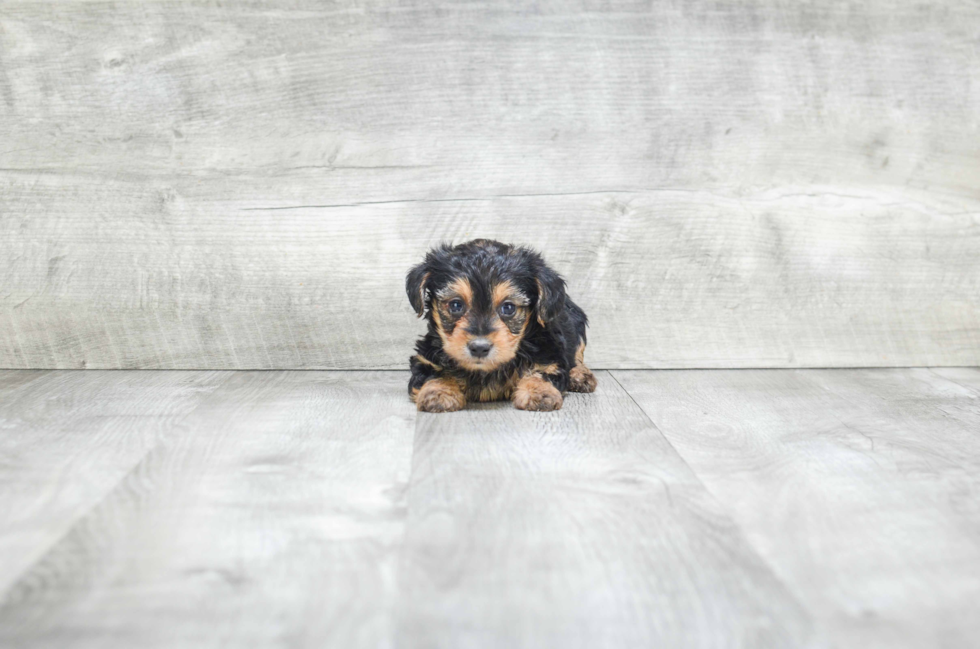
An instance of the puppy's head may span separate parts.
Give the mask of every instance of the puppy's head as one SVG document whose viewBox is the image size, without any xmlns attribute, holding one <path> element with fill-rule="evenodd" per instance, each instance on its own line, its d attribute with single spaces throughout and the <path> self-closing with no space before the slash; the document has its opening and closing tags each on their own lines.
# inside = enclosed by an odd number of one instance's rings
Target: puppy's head
<svg viewBox="0 0 980 649">
<path fill-rule="evenodd" d="M 563 310 L 565 301 L 564 281 L 559 275 L 546 266 L 540 255 L 526 248 L 517 248 L 494 241 L 480 239 L 455 246 L 444 245 L 429 252 L 424 261 L 407 274 L 406 288 L 409 299 L 420 318 L 424 315 L 441 338 L 444 351 L 466 370 L 489 372 L 514 359 L 528 330 L 536 326 L 544 327 Z"/>
</svg>

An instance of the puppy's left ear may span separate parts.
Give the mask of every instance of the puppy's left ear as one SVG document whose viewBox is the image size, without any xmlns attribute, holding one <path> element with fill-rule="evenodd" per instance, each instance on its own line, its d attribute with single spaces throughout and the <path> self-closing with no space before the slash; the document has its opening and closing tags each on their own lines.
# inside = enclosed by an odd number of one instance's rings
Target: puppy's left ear
<svg viewBox="0 0 980 649">
<path fill-rule="evenodd" d="M 560 275 L 542 263 L 538 267 L 536 274 L 536 280 L 538 292 L 538 298 L 536 306 L 536 314 L 538 322 L 543 326 L 559 315 L 564 308 L 566 299 L 565 282 Z"/>
<path fill-rule="evenodd" d="M 410 270 L 406 278 L 406 290 L 408 298 L 418 317 L 422 317 L 425 312 L 425 297 L 426 285 L 430 276 L 427 263 L 423 262 Z"/>
</svg>

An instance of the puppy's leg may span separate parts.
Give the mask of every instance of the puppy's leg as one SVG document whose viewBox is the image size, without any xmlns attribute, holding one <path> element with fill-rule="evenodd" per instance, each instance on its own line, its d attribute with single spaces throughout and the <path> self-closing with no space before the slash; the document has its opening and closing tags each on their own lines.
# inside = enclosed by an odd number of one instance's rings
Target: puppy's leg
<svg viewBox="0 0 980 649">
<path fill-rule="evenodd" d="M 539 372 L 532 371 L 518 381 L 512 397 L 513 404 L 518 409 L 534 411 L 548 411 L 561 409 L 563 402 L 563 398 L 561 392 Z"/>
<path fill-rule="evenodd" d="M 422 354 L 418 354 L 410 358 L 410 366 L 411 374 L 408 386 L 409 397 L 414 401 L 419 390 L 425 382 L 431 378 L 438 376 L 442 369 L 441 367 L 426 358 Z"/>
<path fill-rule="evenodd" d="M 596 389 L 597 381 L 593 373 L 585 366 L 584 361 L 585 342 L 581 341 L 576 351 L 575 358 L 575 365 L 569 372 L 569 390 L 576 392 L 591 393 Z"/>
<path fill-rule="evenodd" d="M 466 404 L 465 394 L 459 381 L 455 378 L 441 376 L 428 379 L 421 387 L 413 391 L 412 397 L 416 404 L 419 411 L 436 413 L 457 411 L 463 409 Z"/>
</svg>

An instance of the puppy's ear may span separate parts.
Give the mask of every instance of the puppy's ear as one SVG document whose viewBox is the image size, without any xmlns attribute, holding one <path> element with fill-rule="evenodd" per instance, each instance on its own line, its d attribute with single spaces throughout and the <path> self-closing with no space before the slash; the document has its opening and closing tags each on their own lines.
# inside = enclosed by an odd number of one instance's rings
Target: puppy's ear
<svg viewBox="0 0 980 649">
<path fill-rule="evenodd" d="M 542 263 L 537 266 L 536 279 L 538 294 L 538 298 L 536 306 L 536 316 L 539 323 L 543 326 L 559 315 L 564 308 L 566 299 L 565 282 L 557 273 Z"/>
<path fill-rule="evenodd" d="M 422 317 L 425 312 L 425 301 L 426 285 L 430 276 L 427 263 L 423 262 L 410 270 L 406 278 L 406 290 L 408 298 L 418 317 Z"/>
</svg>

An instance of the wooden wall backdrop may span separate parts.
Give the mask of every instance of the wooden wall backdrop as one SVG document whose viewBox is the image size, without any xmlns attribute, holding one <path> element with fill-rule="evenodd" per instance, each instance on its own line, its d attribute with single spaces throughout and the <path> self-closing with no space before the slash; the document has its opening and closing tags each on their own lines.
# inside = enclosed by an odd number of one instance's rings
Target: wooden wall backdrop
<svg viewBox="0 0 980 649">
<path fill-rule="evenodd" d="M 979 365 L 980 361 L 980 7 L 975 1 L 737 2 L 557 0 L 553 2 L 197 1 L 0 1 L 0 368 L 405 368 L 413 338 L 422 330 L 403 295 L 403 274 L 431 244 L 483 236 L 533 244 L 567 277 L 574 297 L 592 316 L 590 364 L 604 368 Z"/>
</svg>

